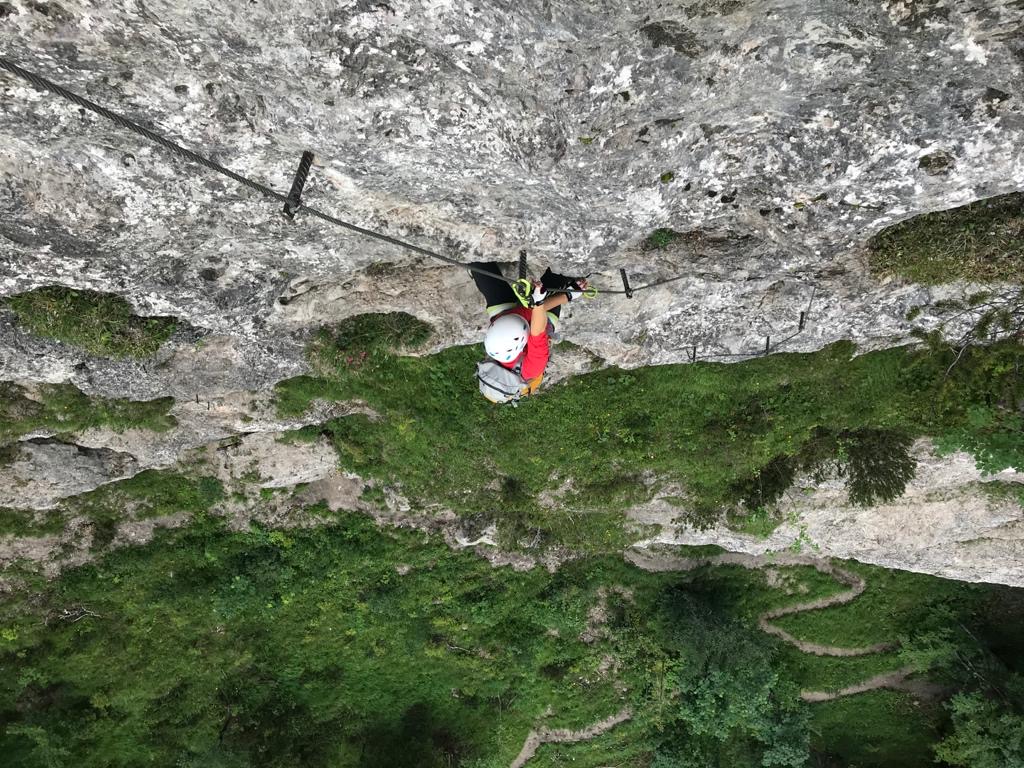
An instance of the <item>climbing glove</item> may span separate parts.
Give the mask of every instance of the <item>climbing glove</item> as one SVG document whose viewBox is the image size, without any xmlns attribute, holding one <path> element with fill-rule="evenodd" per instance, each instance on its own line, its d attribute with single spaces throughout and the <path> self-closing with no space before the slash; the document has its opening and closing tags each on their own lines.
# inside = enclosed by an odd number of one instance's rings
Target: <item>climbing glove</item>
<svg viewBox="0 0 1024 768">
<path fill-rule="evenodd" d="M 547 298 L 548 295 L 541 283 L 536 283 L 535 281 L 533 292 L 531 296 L 533 306 L 541 306 Z"/>
<path fill-rule="evenodd" d="M 569 302 L 571 302 L 579 298 L 584 295 L 584 288 L 583 290 L 575 280 L 572 283 L 568 284 L 564 290 Z"/>
</svg>

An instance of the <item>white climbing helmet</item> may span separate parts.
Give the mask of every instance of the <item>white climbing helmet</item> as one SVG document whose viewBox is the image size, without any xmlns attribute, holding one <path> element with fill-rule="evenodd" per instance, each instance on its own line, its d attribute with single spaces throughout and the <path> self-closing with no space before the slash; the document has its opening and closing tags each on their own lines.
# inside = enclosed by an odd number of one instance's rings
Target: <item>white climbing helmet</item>
<svg viewBox="0 0 1024 768">
<path fill-rule="evenodd" d="M 499 317 L 492 323 L 485 337 L 485 349 L 488 356 L 502 363 L 510 363 L 518 357 L 526 346 L 529 332 L 529 325 L 525 319 L 518 314 L 510 313 Z"/>
</svg>

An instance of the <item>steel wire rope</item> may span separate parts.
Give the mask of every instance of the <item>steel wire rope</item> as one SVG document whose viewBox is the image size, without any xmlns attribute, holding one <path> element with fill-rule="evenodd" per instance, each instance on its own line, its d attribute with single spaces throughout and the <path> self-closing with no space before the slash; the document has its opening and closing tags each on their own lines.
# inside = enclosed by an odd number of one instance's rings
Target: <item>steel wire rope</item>
<svg viewBox="0 0 1024 768">
<path fill-rule="evenodd" d="M 290 203 L 290 198 L 268 186 L 229 169 L 207 157 L 184 147 L 156 132 L 122 115 L 112 111 L 44 77 L 23 68 L 0 55 L 0 68 L 28 82 L 40 90 L 51 92 L 126 129 L 159 145 L 183 158 L 223 175 L 256 192 L 283 203 Z M 516 282 L 501 275 L 471 265 L 428 249 L 349 222 L 303 203 L 299 209 L 321 220 L 343 228 L 476 273 L 498 279 L 511 285 Z M 625 295 L 657 287 L 683 279 L 687 275 L 679 275 L 626 290 L 602 289 L 598 293 L 613 295 Z"/>
<path fill-rule="evenodd" d="M 264 184 L 231 170 L 207 157 L 180 145 L 166 137 L 53 82 L 46 78 L 21 67 L 0 55 L 0 68 L 28 82 L 40 90 L 51 92 L 126 129 L 163 147 L 172 153 L 231 179 L 251 190 L 282 203 L 295 203 L 293 199 Z M 497 279 L 511 285 L 516 282 L 500 274 L 474 266 L 425 248 L 344 220 L 302 202 L 297 208 L 325 222 L 470 271 Z M 662 286 L 684 279 L 685 274 L 622 290 L 602 289 L 599 293 L 630 296 L 636 292 Z M 763 354 L 769 354 L 772 348 L 777 349 L 804 331 L 802 322 L 798 330 L 772 345 L 769 341 Z M 758 357 L 758 353 L 713 353 L 703 359 L 733 357 Z M 809 316 L 814 297 L 813 291 L 806 315 Z"/>
</svg>

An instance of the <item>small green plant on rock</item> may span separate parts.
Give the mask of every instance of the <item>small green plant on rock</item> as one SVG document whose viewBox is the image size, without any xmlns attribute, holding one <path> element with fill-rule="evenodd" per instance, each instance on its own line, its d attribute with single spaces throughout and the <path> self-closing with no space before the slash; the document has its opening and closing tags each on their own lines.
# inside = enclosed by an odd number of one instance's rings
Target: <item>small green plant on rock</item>
<svg viewBox="0 0 1024 768">
<path fill-rule="evenodd" d="M 375 358 L 417 350 L 429 340 L 433 333 L 433 327 L 404 312 L 362 314 L 344 320 L 333 327 L 325 328 L 318 332 L 310 348 L 310 359 L 321 369 L 335 375 L 347 371 L 357 370 L 366 366 L 374 366 Z"/>
<path fill-rule="evenodd" d="M 1008 468 L 1024 468 L 1024 405 L 1020 342 L 1024 327 L 1024 292 L 1017 292 L 1017 297 L 1011 309 L 998 308 L 999 318 L 993 320 L 993 310 L 983 310 L 980 316 L 974 315 L 969 327 L 957 341 L 947 340 L 943 325 L 931 331 L 915 330 L 915 335 L 936 355 L 944 355 L 949 361 L 945 371 L 945 379 L 950 380 L 957 375 L 971 380 L 980 395 L 965 406 L 965 419 L 939 434 L 936 444 L 941 452 L 947 453 L 957 450 L 966 450 L 974 455 L 978 467 L 986 473 L 995 473 Z M 963 314 L 958 304 L 950 310 Z"/>
<path fill-rule="evenodd" d="M 880 275 L 900 275 L 925 284 L 940 284 L 960 280 L 976 282 L 1003 281 L 1024 282 L 1024 193 L 1013 193 L 981 200 L 952 209 L 921 215 L 882 230 L 869 241 L 871 270 Z"/>
<path fill-rule="evenodd" d="M 743 510 L 736 509 L 727 511 L 726 521 L 730 529 L 760 538 L 768 538 L 783 522 L 782 516 L 777 509 L 765 506 L 761 506 Z"/>
<path fill-rule="evenodd" d="M 681 233 L 669 228 L 659 228 L 652 231 L 641 243 L 641 251 L 647 251 L 660 250 L 665 248 L 683 236 Z M 665 182 L 664 175 L 661 180 Z"/>
<path fill-rule="evenodd" d="M 207 512 L 224 497 L 223 485 L 216 478 L 208 476 L 193 478 L 169 471 L 146 470 L 128 479 L 107 485 L 69 500 L 65 505 L 70 512 L 88 518 L 93 524 L 93 549 L 99 549 L 108 545 L 116 534 L 119 523 L 127 519 L 147 519 L 182 514 L 196 516 Z"/>
<path fill-rule="evenodd" d="M 387 505 L 387 499 L 384 490 L 377 486 L 365 485 L 359 499 L 374 508 L 381 509 L 386 509 Z"/>
<path fill-rule="evenodd" d="M 89 397 L 71 384 L 38 385 L 31 394 L 23 387 L 7 382 L 0 382 L 0 447 L 6 446 L 4 455 L 12 458 L 14 449 L 10 446 L 18 437 L 36 431 L 49 431 L 63 436 L 90 428 L 105 426 L 117 430 L 136 428 L 164 431 L 173 427 L 178 422 L 168 413 L 174 402 L 173 397 L 141 402 L 127 400 Z"/>
<path fill-rule="evenodd" d="M 153 355 L 180 325 L 174 317 L 142 317 L 135 315 L 130 304 L 118 295 L 53 286 L 40 288 L 5 299 L 3 303 L 13 312 L 19 325 L 38 336 L 55 339 L 80 348 L 93 355 L 111 357 L 147 357 Z"/>
<path fill-rule="evenodd" d="M 57 510 L 47 510 L 43 511 L 14 509 L 0 507 L 0 536 L 9 535 L 21 537 L 33 537 L 59 533 L 64 527 L 64 515 Z"/>
</svg>

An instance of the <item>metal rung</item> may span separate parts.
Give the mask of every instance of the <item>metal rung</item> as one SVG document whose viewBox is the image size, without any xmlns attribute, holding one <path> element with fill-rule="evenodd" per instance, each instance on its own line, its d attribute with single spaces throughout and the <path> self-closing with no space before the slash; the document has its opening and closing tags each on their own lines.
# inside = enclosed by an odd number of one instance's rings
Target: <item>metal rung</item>
<svg viewBox="0 0 1024 768">
<path fill-rule="evenodd" d="M 627 298 L 633 298 L 633 291 L 630 286 L 626 272 L 624 268 L 620 268 L 620 275 L 622 280 L 625 293 Z"/>
<path fill-rule="evenodd" d="M 314 157 L 313 153 L 309 151 L 304 151 L 285 204 L 283 210 L 284 215 L 290 220 L 293 220 L 296 213 L 302 205 L 302 194 Z"/>
</svg>

